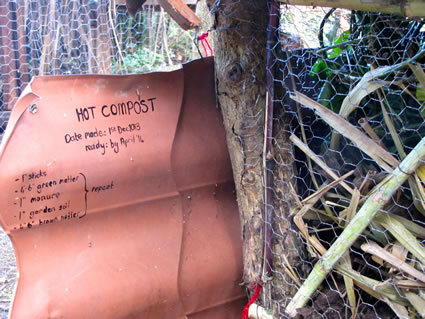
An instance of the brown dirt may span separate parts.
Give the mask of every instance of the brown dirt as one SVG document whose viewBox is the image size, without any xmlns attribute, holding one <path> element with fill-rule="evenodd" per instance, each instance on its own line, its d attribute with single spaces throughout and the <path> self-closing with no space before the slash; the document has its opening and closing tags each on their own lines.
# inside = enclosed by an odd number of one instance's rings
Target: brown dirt
<svg viewBox="0 0 425 319">
<path fill-rule="evenodd" d="M 324 291 L 317 294 L 313 298 L 312 306 L 307 306 L 297 310 L 298 313 L 295 319 L 342 319 L 351 318 L 351 311 L 347 308 L 344 308 L 348 305 L 346 305 L 338 292 L 330 289 L 325 289 Z M 391 311 L 387 305 L 382 302 L 373 302 L 371 304 L 360 306 L 359 312 L 356 317 L 360 319 L 389 319 L 396 318 L 395 314 Z"/>
<path fill-rule="evenodd" d="M 314 299 L 312 307 L 305 307 L 297 310 L 298 314 L 296 319 L 324 319 L 322 318 L 331 319 L 339 319 L 345 317 L 341 314 L 344 314 L 344 305 L 343 301 L 340 297 L 339 293 L 331 290 L 328 290 L 323 293 L 319 293 Z"/>
</svg>

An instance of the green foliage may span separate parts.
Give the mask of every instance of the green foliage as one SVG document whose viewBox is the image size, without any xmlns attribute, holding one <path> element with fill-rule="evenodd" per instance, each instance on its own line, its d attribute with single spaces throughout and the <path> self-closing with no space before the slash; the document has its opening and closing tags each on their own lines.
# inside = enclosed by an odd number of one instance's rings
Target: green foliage
<svg viewBox="0 0 425 319">
<path fill-rule="evenodd" d="M 125 55 L 124 58 L 123 65 L 120 65 L 114 61 L 112 66 L 114 74 L 120 69 L 126 70 L 130 73 L 141 73 L 152 72 L 157 71 L 163 69 L 166 62 L 165 57 L 160 54 L 151 52 L 149 49 L 149 48 L 143 47 L 139 48 L 133 53 Z"/>
<path fill-rule="evenodd" d="M 425 101 L 425 92 L 422 87 L 417 87 L 416 92 L 416 97 L 418 101 L 423 102 Z"/>
<path fill-rule="evenodd" d="M 309 75 L 323 84 L 319 92 L 318 101 L 319 103 L 335 112 L 339 113 L 340 106 L 343 98 L 343 94 L 346 94 L 344 85 L 339 84 L 334 87 L 331 83 L 335 73 L 338 71 L 343 63 L 342 59 L 344 54 L 351 50 L 351 46 L 344 47 L 343 43 L 349 40 L 350 35 L 350 31 L 346 30 L 336 39 L 334 43 L 331 43 L 331 48 L 324 53 L 325 57 L 323 58 L 319 57 L 313 65 Z M 338 95 L 335 93 L 343 93 L 342 95 Z"/>
<path fill-rule="evenodd" d="M 350 32 L 351 31 L 347 30 L 340 35 L 334 43 L 335 45 L 339 45 L 349 40 Z M 329 59 L 336 58 L 342 54 L 343 50 L 341 47 L 334 47 L 336 48 L 332 48 L 327 54 Z M 347 50 L 348 50 L 352 47 L 348 45 Z"/>
<path fill-rule="evenodd" d="M 167 71 L 179 68 L 181 64 L 191 59 L 192 55 L 192 45 L 193 31 L 185 31 L 179 27 L 177 23 L 170 18 L 168 14 L 162 11 L 156 12 L 157 11 L 146 10 L 138 13 L 134 19 L 129 16 L 127 12 L 117 15 L 117 32 L 122 42 L 120 43 L 121 55 L 117 54 L 112 63 L 113 72 L 124 73 L 142 73 L 158 71 Z"/>
<path fill-rule="evenodd" d="M 328 68 L 334 66 L 334 70 L 339 66 L 334 64 L 325 62 L 325 60 L 319 57 L 314 64 L 310 73 L 310 76 L 322 79 L 329 79 L 332 75 L 332 71 Z M 326 55 L 328 59 L 335 59 L 339 57 L 343 52 L 343 48 L 336 46 L 326 51 Z M 350 32 L 351 31 L 347 30 L 340 35 L 332 45 L 339 45 L 349 40 Z M 350 50 L 352 46 L 348 46 L 346 50 Z M 323 73 L 326 74 L 326 77 L 323 77 Z"/>
</svg>

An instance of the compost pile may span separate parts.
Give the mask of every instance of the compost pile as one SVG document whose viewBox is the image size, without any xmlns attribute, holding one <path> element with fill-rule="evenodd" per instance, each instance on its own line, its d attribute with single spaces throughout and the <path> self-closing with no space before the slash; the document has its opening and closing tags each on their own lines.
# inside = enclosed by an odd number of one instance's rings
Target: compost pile
<svg viewBox="0 0 425 319">
<path fill-rule="evenodd" d="M 314 87 L 290 90 L 289 96 L 292 101 L 287 113 L 296 119 L 291 121 L 290 138 L 294 144 L 298 175 L 294 197 L 299 199 L 292 212 L 293 220 L 305 242 L 310 259 L 307 264 L 313 266 L 322 258 L 321 269 L 312 269 L 308 278 L 299 278 L 303 284 L 301 290 L 310 287 L 311 293 L 307 293 L 306 302 L 296 303 L 304 296 L 296 296 L 285 312 L 307 318 L 325 318 L 358 317 L 363 318 L 390 317 L 411 318 L 425 316 L 425 179 L 425 163 L 421 158 L 424 153 L 425 121 L 425 71 L 424 22 L 420 20 L 409 20 L 399 16 L 353 11 L 350 18 L 350 28 L 324 44 L 323 27 L 318 37 L 323 47 L 315 51 L 307 75 Z M 312 277 L 328 267 L 330 271 L 324 281 Z M 357 227 L 361 222 L 365 223 L 365 228 Z M 293 82 L 299 81 L 300 77 L 296 77 Z M 288 77 L 295 77 L 291 71 Z"/>
</svg>

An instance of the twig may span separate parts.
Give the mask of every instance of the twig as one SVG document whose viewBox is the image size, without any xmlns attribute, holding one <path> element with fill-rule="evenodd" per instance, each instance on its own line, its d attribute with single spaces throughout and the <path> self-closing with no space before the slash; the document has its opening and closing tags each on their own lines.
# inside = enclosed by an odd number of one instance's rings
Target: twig
<svg viewBox="0 0 425 319">
<path fill-rule="evenodd" d="M 322 186 L 318 191 L 303 200 L 303 205 L 301 209 L 297 212 L 294 218 L 294 222 L 298 227 L 301 233 L 305 238 L 308 241 L 310 237 L 308 231 L 303 222 L 302 218 L 317 202 L 322 196 L 332 188 L 336 186 L 340 183 L 345 179 L 354 173 L 354 170 L 340 177 L 336 180 L 327 185 Z"/>
<path fill-rule="evenodd" d="M 305 198 L 302 202 L 307 204 L 312 203 L 312 201 L 318 202 L 316 201 L 319 199 L 327 192 L 332 188 L 336 186 L 342 181 L 353 174 L 355 170 L 353 170 L 340 177 L 339 177 L 334 181 L 330 183 L 319 188 L 316 192 Z"/>
<path fill-rule="evenodd" d="M 366 175 L 359 188 L 360 193 L 363 195 L 367 192 L 368 192 L 370 183 L 372 178 L 376 173 L 376 171 L 368 170 L 367 174 Z"/>
<path fill-rule="evenodd" d="M 320 45 L 320 47 L 324 48 L 324 43 L 323 34 L 324 26 L 327 21 L 332 14 L 336 9 L 337 8 L 331 8 L 326 14 L 322 20 L 319 29 L 319 33 L 318 37 Z"/>
<path fill-rule="evenodd" d="M 305 144 L 296 136 L 293 133 L 290 137 L 290 140 L 301 150 L 306 154 L 306 156 L 310 158 L 315 162 L 328 174 L 335 180 L 336 180 L 340 177 L 335 173 L 327 166 L 325 162 L 322 161 L 318 155 L 317 155 Z M 352 188 L 347 185 L 343 180 L 340 185 L 346 189 L 351 195 L 353 192 Z"/>
<path fill-rule="evenodd" d="M 297 114 L 302 138 L 304 143 L 307 144 L 307 137 L 305 132 L 303 120 L 300 103 L 296 101 Z M 296 84 L 294 77 L 294 74 L 290 57 L 289 52 L 287 48 L 285 48 L 287 59 L 287 65 L 292 86 L 292 92 L 296 92 L 297 89 Z M 320 188 L 313 170 L 311 159 L 307 156 L 307 165 L 310 176 L 313 183 L 317 190 Z M 321 199 L 323 206 L 327 213 L 331 215 L 332 213 L 330 209 L 323 199 Z"/>
<path fill-rule="evenodd" d="M 335 130 L 350 140 L 362 151 L 368 155 L 373 159 L 385 170 L 390 173 L 393 171 L 392 167 L 396 167 L 398 164 L 398 160 L 393 157 L 392 154 L 385 150 L 362 132 L 341 116 L 336 114 L 315 101 L 296 91 L 295 95 L 291 95 L 292 99 L 297 101 L 309 108 L 312 109 Z"/>
<path fill-rule="evenodd" d="M 363 129 L 369 136 L 371 138 L 385 149 L 386 149 L 384 144 L 382 142 L 379 137 L 375 132 L 371 126 L 366 118 L 362 118 L 358 120 L 359 125 L 363 128 Z"/>
<path fill-rule="evenodd" d="M 412 233 L 405 226 L 401 220 L 397 220 L 396 215 L 391 216 L 386 214 L 379 214 L 376 219 L 379 224 L 380 224 L 386 229 L 414 256 L 425 266 L 425 250 Z"/>
<path fill-rule="evenodd" d="M 407 179 L 409 175 L 413 173 L 420 164 L 421 159 L 425 158 L 425 137 L 418 144 L 407 156 L 393 172 L 390 176 L 378 185 L 353 219 L 344 230 L 334 243 L 314 267 L 307 279 L 298 291 L 285 310 L 293 318 L 297 313 L 297 309 L 303 307 L 307 302 L 339 260 L 366 228 L 370 223 L 378 212 L 397 190 Z"/>
<path fill-rule="evenodd" d="M 407 298 L 413 306 L 420 316 L 422 318 L 424 318 L 425 316 L 425 300 L 416 294 L 411 292 L 406 292 L 405 294 Z"/>
<path fill-rule="evenodd" d="M 370 241 L 361 245 L 361 249 L 366 252 L 370 254 L 374 255 L 382 259 L 393 266 L 406 273 L 425 283 L 425 275 L 400 259 L 395 256 L 381 247 L 377 243 Z"/>
<path fill-rule="evenodd" d="M 319 54 L 327 51 L 331 49 L 338 48 L 342 48 L 348 45 L 357 43 L 358 42 L 366 40 L 373 38 L 377 38 L 376 37 L 375 35 L 369 35 L 360 39 L 356 39 L 348 41 L 343 42 L 338 44 L 330 45 L 332 46 L 327 46 L 317 50 L 315 54 Z"/>
<path fill-rule="evenodd" d="M 169 66 L 173 65 L 172 64 L 172 61 L 170 56 L 168 44 L 167 35 L 167 31 L 165 18 L 162 19 L 163 41 L 164 49 L 166 53 L 168 61 Z M 161 14 L 164 18 L 164 10 L 161 6 Z"/>
<path fill-rule="evenodd" d="M 151 65 L 154 66 L 156 62 L 157 58 L 157 50 L 159 45 L 160 39 L 161 30 L 162 26 L 163 15 L 160 14 L 158 19 L 155 20 L 157 20 L 156 27 L 156 33 L 154 41 L 153 54 L 152 53 Z"/>
</svg>

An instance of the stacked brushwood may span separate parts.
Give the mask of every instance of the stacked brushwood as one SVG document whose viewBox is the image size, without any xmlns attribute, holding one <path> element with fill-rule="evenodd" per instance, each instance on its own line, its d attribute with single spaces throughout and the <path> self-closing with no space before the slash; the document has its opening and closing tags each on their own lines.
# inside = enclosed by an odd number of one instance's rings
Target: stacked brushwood
<svg viewBox="0 0 425 319">
<path fill-rule="evenodd" d="M 326 133 L 320 135 L 324 143 L 320 149 L 309 143 L 304 134 L 291 134 L 290 139 L 303 154 L 309 165 L 312 184 L 318 186 L 315 191 L 298 202 L 293 217 L 298 228 L 305 241 L 311 258 L 317 260 L 313 269 L 285 310 L 290 317 L 307 313 L 306 308 L 313 307 L 318 291 L 327 292 L 332 289 L 350 311 L 351 318 L 361 317 L 365 313 L 364 301 L 386 304 L 398 318 L 425 317 L 425 249 L 423 242 L 425 235 L 425 131 L 423 125 L 425 118 L 423 93 L 425 89 L 424 55 L 424 34 L 421 21 L 407 20 L 397 16 L 354 11 L 349 37 L 340 43 L 317 51 L 316 72 L 320 62 L 326 65 L 321 75 L 313 74 L 323 86 L 315 100 L 297 91 L 292 92 L 291 98 L 299 108 L 311 109 L 326 125 Z M 349 60 L 359 63 L 350 74 L 347 67 L 335 67 Z M 343 99 L 336 98 L 326 90 L 334 90 L 340 94 L 345 88 L 346 92 Z M 351 84 L 344 88 L 342 78 L 351 79 Z M 384 56 L 386 50 L 392 50 L 391 55 Z M 324 281 L 329 276 L 332 281 Z"/>
</svg>

